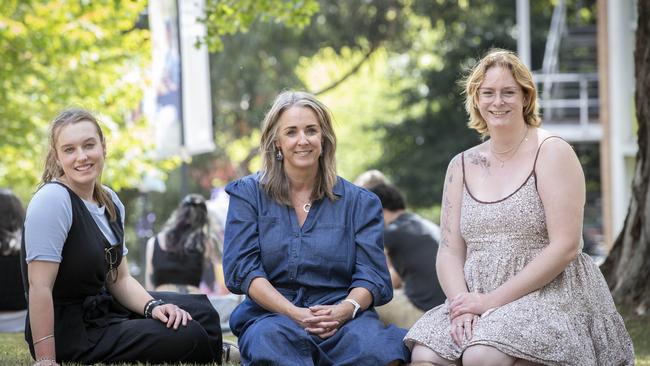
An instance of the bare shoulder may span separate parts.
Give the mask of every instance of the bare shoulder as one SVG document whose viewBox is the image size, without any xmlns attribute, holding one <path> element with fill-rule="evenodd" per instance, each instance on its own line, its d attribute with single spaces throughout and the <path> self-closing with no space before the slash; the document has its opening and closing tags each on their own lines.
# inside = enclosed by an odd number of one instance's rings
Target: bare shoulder
<svg viewBox="0 0 650 366">
<path fill-rule="evenodd" d="M 448 165 L 445 184 L 451 184 L 455 179 L 455 177 L 460 177 L 463 173 L 462 162 L 463 156 L 462 158 L 463 153 L 459 153 L 453 157 Z"/>
<path fill-rule="evenodd" d="M 146 246 L 147 250 L 152 249 L 156 239 L 156 235 L 155 235 L 151 237 L 147 240 Z"/>
<path fill-rule="evenodd" d="M 464 153 L 459 153 L 453 157 L 450 161 L 448 165 L 448 172 L 452 171 L 461 167 L 462 163 L 462 154 Z"/>
<path fill-rule="evenodd" d="M 573 147 L 571 144 L 559 136 L 552 134 L 545 130 L 540 130 L 539 135 L 539 144 L 538 167 L 542 161 L 553 164 L 572 163 L 578 163 L 577 156 Z"/>
<path fill-rule="evenodd" d="M 539 181 L 543 184 L 547 179 L 556 182 L 566 180 L 576 183 L 580 181 L 584 181 L 584 174 L 579 160 L 573 148 L 570 143 L 556 135 L 551 134 L 546 131 L 540 131 L 539 148 L 539 153 L 535 167 L 535 171 Z"/>
</svg>

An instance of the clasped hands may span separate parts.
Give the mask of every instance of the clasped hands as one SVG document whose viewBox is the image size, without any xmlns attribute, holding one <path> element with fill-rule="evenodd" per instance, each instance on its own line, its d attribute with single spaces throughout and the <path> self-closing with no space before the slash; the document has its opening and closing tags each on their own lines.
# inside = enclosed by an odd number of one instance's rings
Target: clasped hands
<svg viewBox="0 0 650 366">
<path fill-rule="evenodd" d="M 459 294 L 449 301 L 448 305 L 449 315 L 451 326 L 450 334 L 455 343 L 460 346 L 463 343 L 470 340 L 473 336 L 474 330 L 478 324 L 481 316 L 485 314 L 489 309 L 487 294 L 465 292 Z"/>
<path fill-rule="evenodd" d="M 317 305 L 307 308 L 299 307 L 295 307 L 290 315 L 291 318 L 310 334 L 315 335 L 323 339 L 329 338 L 346 322 L 352 318 L 353 310 L 349 304 L 343 303 L 332 305 Z"/>
</svg>

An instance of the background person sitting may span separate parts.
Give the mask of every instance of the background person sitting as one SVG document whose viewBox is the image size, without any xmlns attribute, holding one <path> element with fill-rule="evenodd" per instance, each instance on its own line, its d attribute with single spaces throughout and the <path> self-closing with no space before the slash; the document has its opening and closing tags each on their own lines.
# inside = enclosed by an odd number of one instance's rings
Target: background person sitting
<svg viewBox="0 0 650 366">
<path fill-rule="evenodd" d="M 182 293 L 201 293 L 199 286 L 204 273 L 209 273 L 212 278 L 206 282 L 215 283 L 215 278 L 214 262 L 217 258 L 216 245 L 210 236 L 208 214 L 205 199 L 197 194 L 190 194 L 183 198 L 179 205 L 172 213 L 166 223 L 163 230 L 148 240 L 146 248 L 146 263 L 145 282 L 147 290 L 170 291 Z"/>
<path fill-rule="evenodd" d="M 11 191 L 7 189 L 0 189 L 0 332 L 20 332 L 24 330 L 27 305 L 20 270 L 20 249 L 22 234 L 22 226 L 24 218 L 24 209 L 18 197 Z"/>
<path fill-rule="evenodd" d="M 363 188 L 369 189 L 371 187 L 381 183 L 390 184 L 389 179 L 380 171 L 375 169 L 371 169 L 366 171 L 362 173 L 354 180 L 354 184 Z"/>
<path fill-rule="evenodd" d="M 181 200 L 178 206 L 172 213 L 167 221 L 163 230 L 148 240 L 146 248 L 146 259 L 145 286 L 149 290 L 197 294 L 206 293 L 214 308 L 219 312 L 222 331 L 229 331 L 229 317 L 234 308 L 241 302 L 241 296 L 225 293 L 219 290 L 219 283 L 224 281 L 217 275 L 223 272 L 220 267 L 221 254 L 219 248 L 216 227 L 211 220 L 206 200 L 200 194 L 189 194 Z"/>
<path fill-rule="evenodd" d="M 410 328 L 424 312 L 444 302 L 446 298 L 438 281 L 435 265 L 440 235 L 440 230 L 437 225 L 414 213 L 406 211 L 406 204 L 403 196 L 396 187 L 384 183 L 380 183 L 370 187 L 370 191 L 376 194 L 382 203 L 385 227 L 384 238 L 384 247 L 388 258 L 389 268 L 394 289 L 393 299 L 387 304 L 376 308 L 381 320 L 405 328 Z"/>
</svg>

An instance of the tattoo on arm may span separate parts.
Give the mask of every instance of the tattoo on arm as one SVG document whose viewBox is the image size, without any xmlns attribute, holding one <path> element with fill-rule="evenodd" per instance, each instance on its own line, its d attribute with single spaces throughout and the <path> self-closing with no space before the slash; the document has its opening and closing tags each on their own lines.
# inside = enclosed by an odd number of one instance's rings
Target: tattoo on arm
<svg viewBox="0 0 650 366">
<path fill-rule="evenodd" d="M 449 238 L 451 234 L 451 227 L 450 229 L 451 221 L 449 215 L 452 208 L 451 202 L 444 193 L 444 198 L 441 225 L 441 245 L 446 248 L 450 247 L 449 246 Z"/>
<path fill-rule="evenodd" d="M 443 247 L 449 247 L 449 237 L 451 234 L 451 220 L 448 218 L 452 208 L 451 202 L 448 197 L 448 191 L 449 185 L 454 181 L 454 175 L 453 171 L 457 163 L 457 159 L 453 159 L 451 163 L 448 172 L 448 176 L 443 188 L 443 203 L 442 207 L 441 228 L 441 241 L 440 245 Z"/>
</svg>

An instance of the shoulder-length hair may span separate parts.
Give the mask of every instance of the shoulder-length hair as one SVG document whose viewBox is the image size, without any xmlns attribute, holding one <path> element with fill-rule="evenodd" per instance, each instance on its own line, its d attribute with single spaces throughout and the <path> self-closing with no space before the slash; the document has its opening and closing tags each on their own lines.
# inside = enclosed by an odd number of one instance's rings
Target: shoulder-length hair
<svg viewBox="0 0 650 366">
<path fill-rule="evenodd" d="M 44 173 L 43 171 L 39 188 L 55 179 L 59 178 L 64 174 L 63 170 L 57 163 L 57 156 L 56 145 L 61 129 L 65 126 L 87 121 L 94 125 L 105 153 L 106 149 L 106 144 L 104 135 L 98 121 L 93 114 L 83 109 L 73 108 L 62 111 L 51 123 L 49 135 L 49 147 L 45 162 Z M 109 193 L 103 187 L 101 183 L 101 173 L 94 183 L 93 199 L 97 201 L 100 206 L 106 207 L 110 221 L 115 221 L 117 217 L 116 208 Z"/>
<path fill-rule="evenodd" d="M 486 54 L 471 70 L 467 77 L 460 82 L 464 86 L 465 102 L 465 108 L 469 116 L 468 127 L 474 129 L 480 133 L 482 137 L 487 137 L 489 133 L 486 122 L 481 115 L 479 110 L 478 91 L 485 78 L 487 71 L 493 67 L 500 67 L 510 70 L 516 82 L 522 89 L 524 96 L 523 114 L 525 123 L 533 127 L 537 127 L 541 125 L 541 120 L 539 116 L 537 100 L 537 90 L 532 75 L 528 69 L 514 52 L 502 49 L 491 49 Z"/>
<path fill-rule="evenodd" d="M 322 153 L 319 159 L 319 167 L 315 186 L 311 196 L 311 200 L 317 200 L 326 196 L 331 200 L 337 199 L 332 191 L 337 179 L 335 159 L 336 145 L 336 137 L 333 129 L 331 113 L 325 105 L 319 101 L 310 93 L 298 91 L 286 91 L 279 94 L 262 122 L 262 133 L 260 146 L 262 162 L 262 169 L 261 184 L 266 193 L 273 199 L 282 204 L 291 205 L 290 188 L 290 182 L 283 169 L 283 161 L 275 158 L 277 152 L 276 143 L 278 139 L 279 124 L 278 122 L 282 114 L 291 107 L 298 106 L 311 109 L 315 114 L 319 122 L 322 134 Z"/>
<path fill-rule="evenodd" d="M 208 257 L 211 252 L 211 245 L 209 229 L 209 218 L 208 211 L 205 199 L 200 194 L 189 194 L 183 198 L 166 223 L 164 229 L 166 251 L 183 254 L 193 251 L 197 251 Z"/>
</svg>

